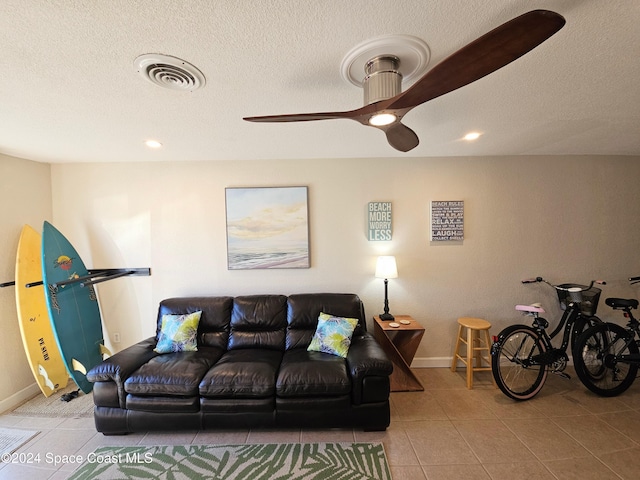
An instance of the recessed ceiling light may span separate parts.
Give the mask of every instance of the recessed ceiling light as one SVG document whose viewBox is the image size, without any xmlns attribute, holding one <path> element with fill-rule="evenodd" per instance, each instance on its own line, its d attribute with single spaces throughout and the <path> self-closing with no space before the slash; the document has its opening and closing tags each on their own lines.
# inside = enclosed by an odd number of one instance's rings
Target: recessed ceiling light
<svg viewBox="0 0 640 480">
<path fill-rule="evenodd" d="M 477 132 L 471 132 L 462 137 L 465 139 L 463 140 L 472 141 L 477 140 L 481 135 L 481 133 Z"/>
<path fill-rule="evenodd" d="M 150 148 L 154 149 L 158 149 L 162 147 L 162 143 L 159 142 L 155 140 L 147 140 L 146 142 L 145 140 L 145 145 Z"/>
</svg>

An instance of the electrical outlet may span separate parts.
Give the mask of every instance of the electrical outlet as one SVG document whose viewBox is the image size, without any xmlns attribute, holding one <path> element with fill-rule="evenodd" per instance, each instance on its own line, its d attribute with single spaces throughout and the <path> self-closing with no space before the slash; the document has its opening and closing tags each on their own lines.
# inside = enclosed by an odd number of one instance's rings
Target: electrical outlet
<svg viewBox="0 0 640 480">
<path fill-rule="evenodd" d="M 113 343 L 120 343 L 121 339 L 120 334 L 118 333 L 114 333 L 113 336 Z"/>
</svg>

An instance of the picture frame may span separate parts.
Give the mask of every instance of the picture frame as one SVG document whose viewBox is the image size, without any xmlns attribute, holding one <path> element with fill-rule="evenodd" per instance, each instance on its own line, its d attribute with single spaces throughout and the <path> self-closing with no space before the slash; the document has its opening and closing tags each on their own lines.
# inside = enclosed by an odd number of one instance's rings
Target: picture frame
<svg viewBox="0 0 640 480">
<path fill-rule="evenodd" d="M 431 242 L 460 242 L 464 240 L 464 200 L 434 201 L 431 201 Z"/>
<path fill-rule="evenodd" d="M 381 202 L 379 201 L 368 203 L 367 212 L 368 238 L 369 241 L 392 241 L 392 202 L 388 201 Z"/>
<path fill-rule="evenodd" d="M 228 270 L 259 269 L 293 269 L 310 268 L 308 208 L 308 188 L 304 186 L 292 187 L 229 187 L 225 189 L 227 248 Z"/>
</svg>

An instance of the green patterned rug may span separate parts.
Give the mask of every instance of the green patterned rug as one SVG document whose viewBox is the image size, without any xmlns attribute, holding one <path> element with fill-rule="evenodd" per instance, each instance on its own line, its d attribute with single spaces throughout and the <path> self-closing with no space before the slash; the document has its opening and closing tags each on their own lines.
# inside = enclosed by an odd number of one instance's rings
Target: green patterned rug
<svg viewBox="0 0 640 480">
<path fill-rule="evenodd" d="M 198 445 L 174 446 L 103 447 L 88 455 L 85 462 L 72 475 L 69 480 L 153 479 L 165 480 L 322 480 L 330 479 L 341 480 L 392 480 L 382 443 L 318 443 L 300 444 L 291 444 Z"/>
</svg>

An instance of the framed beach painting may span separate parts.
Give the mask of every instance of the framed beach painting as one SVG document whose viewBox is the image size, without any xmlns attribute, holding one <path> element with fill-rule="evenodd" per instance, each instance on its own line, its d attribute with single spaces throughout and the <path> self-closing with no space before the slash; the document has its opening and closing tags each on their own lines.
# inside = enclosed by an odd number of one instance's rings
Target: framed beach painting
<svg viewBox="0 0 640 480">
<path fill-rule="evenodd" d="M 293 269 L 310 267 L 308 213 L 308 196 L 307 187 L 254 187 L 250 188 L 226 188 L 227 249 L 229 270 L 254 269 Z"/>
</svg>

